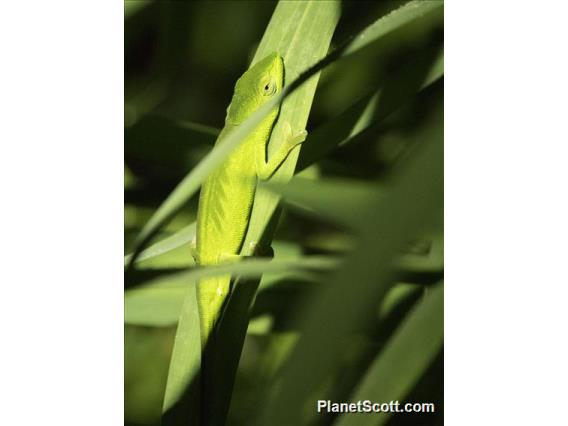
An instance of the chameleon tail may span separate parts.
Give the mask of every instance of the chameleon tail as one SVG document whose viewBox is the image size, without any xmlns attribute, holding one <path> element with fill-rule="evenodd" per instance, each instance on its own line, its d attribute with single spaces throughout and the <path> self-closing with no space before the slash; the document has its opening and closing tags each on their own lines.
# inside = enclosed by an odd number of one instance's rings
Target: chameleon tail
<svg viewBox="0 0 568 426">
<path fill-rule="evenodd" d="M 228 295 L 230 288 L 230 275 L 223 275 L 225 276 L 207 278 L 200 281 L 197 288 L 199 316 L 201 320 L 200 327 L 202 349 L 204 349 L 211 334 L 219 318 L 222 311 L 223 305 Z"/>
</svg>

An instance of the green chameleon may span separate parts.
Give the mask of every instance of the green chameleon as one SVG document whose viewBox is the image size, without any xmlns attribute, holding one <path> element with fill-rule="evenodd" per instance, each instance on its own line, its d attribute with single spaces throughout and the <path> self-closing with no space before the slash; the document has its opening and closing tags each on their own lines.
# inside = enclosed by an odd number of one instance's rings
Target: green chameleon
<svg viewBox="0 0 568 426">
<path fill-rule="evenodd" d="M 267 144 L 279 112 L 279 106 L 275 106 L 253 131 L 205 181 L 201 190 L 198 209 L 196 238 L 192 245 L 193 256 L 199 265 L 214 265 L 238 260 L 247 230 L 258 178 L 267 180 L 284 161 L 292 150 L 304 141 L 307 135 L 305 130 L 293 134 L 289 122 L 284 123 L 285 141 L 278 150 L 267 160 Z M 284 76 L 284 67 L 283 60 L 277 53 L 269 55 L 246 71 L 237 81 L 232 99 L 226 115 L 225 125 L 215 143 L 220 143 L 229 132 L 237 127 L 269 100 L 282 91 Z M 206 345 L 217 323 L 230 290 L 231 275 L 202 279 L 197 285 L 197 293 L 202 349 Z"/>
</svg>

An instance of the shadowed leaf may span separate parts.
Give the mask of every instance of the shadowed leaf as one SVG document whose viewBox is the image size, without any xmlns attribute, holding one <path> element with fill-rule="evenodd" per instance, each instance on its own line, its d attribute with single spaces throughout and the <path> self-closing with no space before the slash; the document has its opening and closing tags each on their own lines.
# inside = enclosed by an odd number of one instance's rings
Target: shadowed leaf
<svg viewBox="0 0 568 426">
<path fill-rule="evenodd" d="M 403 322 L 384 350 L 375 360 L 349 401 L 369 400 L 374 401 L 383 401 L 402 400 L 429 365 L 442 346 L 443 332 L 443 285 L 439 284 L 432 288 Z M 372 414 L 350 413 L 342 416 L 334 425 L 339 426 L 348 426 L 356 424 L 362 426 L 382 425 L 386 422 L 390 414 Z"/>
</svg>

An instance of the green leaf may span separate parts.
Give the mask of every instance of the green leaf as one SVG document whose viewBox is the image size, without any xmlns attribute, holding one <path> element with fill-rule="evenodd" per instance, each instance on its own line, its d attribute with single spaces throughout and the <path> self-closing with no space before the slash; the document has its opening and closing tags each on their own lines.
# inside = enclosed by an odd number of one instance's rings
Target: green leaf
<svg viewBox="0 0 568 426">
<path fill-rule="evenodd" d="M 177 324 L 188 285 L 193 285 L 194 280 L 188 283 L 186 274 L 168 275 L 151 275 L 145 285 L 125 291 L 124 319 L 127 324 L 150 326 L 156 327 Z M 313 278 L 312 274 L 303 269 L 282 270 L 281 271 L 264 273 L 260 287 L 265 289 L 284 281 L 300 277 L 304 279 Z M 279 260 L 298 260 L 301 256 L 301 250 L 297 245 L 285 242 L 276 241 L 273 245 L 274 251 L 274 259 Z M 286 268 L 291 264 L 286 264 Z"/>
<path fill-rule="evenodd" d="M 177 324 L 184 299 L 187 293 L 187 287 L 193 285 L 187 283 L 187 275 L 178 275 L 152 281 L 146 285 L 125 291 L 124 310 L 124 320 L 126 324 L 154 327 L 159 327 Z M 287 280 L 300 278 L 307 279 L 312 277 L 309 273 L 293 270 L 292 272 L 283 269 L 278 272 L 264 272 L 261 288 L 265 289 Z M 287 263 L 283 268 L 288 268 L 291 263 Z"/>
<path fill-rule="evenodd" d="M 338 259 L 328 256 L 306 256 L 295 259 L 282 259 L 250 258 L 234 263 L 230 263 L 202 266 L 180 270 L 167 270 L 162 273 L 153 274 L 151 269 L 143 269 L 133 273 L 142 276 L 147 275 L 148 279 L 141 279 L 136 281 L 136 288 L 143 286 L 158 286 L 164 288 L 172 288 L 185 287 L 188 282 L 205 278 L 229 274 L 242 277 L 249 278 L 258 277 L 265 273 L 274 273 L 287 272 L 291 270 L 307 270 L 324 271 L 336 267 L 339 263 Z"/>
<path fill-rule="evenodd" d="M 439 284 L 432 288 L 421 302 L 416 306 L 396 332 L 382 353 L 374 360 L 363 379 L 349 400 L 351 401 L 368 400 L 376 402 L 388 402 L 394 400 L 402 400 L 408 393 L 424 372 L 442 346 L 443 334 L 443 285 Z M 362 426 L 381 425 L 386 423 L 390 414 L 349 413 L 341 416 L 335 424 L 337 426 L 347 426 L 356 424 Z"/>
<path fill-rule="evenodd" d="M 139 291 L 150 288 L 175 290 L 177 288 L 186 289 L 178 323 L 166 389 L 163 425 L 198 424 L 199 384 L 198 374 L 200 363 L 200 332 L 195 291 L 195 286 L 191 284 L 205 277 L 233 273 L 242 276 L 257 276 L 267 272 L 280 272 L 299 269 L 325 269 L 335 266 L 338 262 L 329 258 L 313 256 L 309 258 L 276 260 L 262 259 L 252 259 L 232 264 L 195 268 L 189 271 L 168 275 L 165 279 L 147 283 L 147 287 L 141 287 Z M 224 326 L 222 318 L 219 328 L 224 331 L 218 339 L 232 344 L 226 344 L 227 351 L 221 354 L 224 360 L 217 371 L 223 372 L 222 378 L 212 378 L 212 380 L 220 380 L 217 397 L 223 399 L 211 402 L 218 408 L 228 409 L 234 376 L 242 344 L 240 335 L 232 333 L 226 334 L 230 327 Z M 248 308 L 238 303 L 229 303 L 231 313 L 238 312 L 237 318 L 241 318 L 248 312 Z M 213 414 L 225 417 L 226 413 L 211 413 L 203 414 L 209 421 L 214 420 Z M 250 286 L 237 282 L 236 287 L 250 290 Z M 138 299 L 136 308 L 143 309 L 146 305 Z M 237 294 L 237 298 L 245 292 L 233 292 L 231 299 Z"/>
<path fill-rule="evenodd" d="M 351 43 L 347 47 L 342 55 L 349 55 L 371 45 L 378 39 L 380 39 L 417 19 L 421 18 L 429 14 L 442 11 L 443 9 L 443 0 L 430 0 L 426 1 L 420 0 L 413 0 L 396 9 L 378 20 L 357 35 Z"/>
<path fill-rule="evenodd" d="M 380 191 L 375 184 L 361 183 L 360 181 L 341 179 L 329 179 L 319 180 L 307 179 L 296 177 L 286 184 L 280 183 L 270 183 L 263 186 L 283 196 L 286 202 L 308 214 L 330 220 L 341 225 L 347 225 L 356 230 L 361 224 L 360 209 L 368 204 L 369 198 L 380 196 Z"/>
<path fill-rule="evenodd" d="M 286 425 L 308 423 L 307 415 L 313 415 L 317 399 L 322 399 L 321 388 L 336 369 L 344 349 L 344 338 L 356 332 L 375 311 L 377 305 L 392 283 L 394 275 L 392 262 L 407 241 L 432 222 L 442 203 L 443 150 L 442 133 L 433 131 L 409 157 L 392 181 L 392 186 L 384 197 L 370 200 L 365 212 L 366 232 L 362 233 L 358 244 L 339 269 L 330 278 L 329 283 L 309 301 L 300 317 L 303 325 L 300 339 L 280 373 L 280 379 L 268 399 L 259 403 L 261 411 L 257 424 Z M 381 216 L 381 220 L 376 219 L 378 212 Z"/>
<path fill-rule="evenodd" d="M 151 286 L 130 290 L 125 293 L 124 308 L 124 320 L 126 324 L 159 327 L 173 325 L 177 324 L 185 296 L 188 290 L 188 284 L 185 282 L 183 286 Z"/>
<path fill-rule="evenodd" d="M 187 272 L 181 273 L 177 272 L 160 275 L 155 274 L 153 269 L 148 270 L 144 269 L 139 273 L 150 272 L 147 276 L 147 280 L 142 282 L 138 287 L 125 291 L 124 310 L 124 319 L 127 324 L 159 327 L 177 324 L 184 298 L 187 292 L 188 286 L 192 286 L 196 279 L 195 270 L 190 276 Z M 277 242 L 273 245 L 275 254 L 274 260 L 262 260 L 264 274 L 261 283 L 261 288 L 268 288 L 284 280 L 300 278 L 306 279 L 313 277 L 306 267 L 312 267 L 311 270 L 320 270 L 326 263 L 318 264 L 309 259 L 307 263 L 301 259 L 299 247 L 293 244 L 282 242 Z M 238 266 L 247 269 L 254 275 L 245 261 L 245 265 Z M 283 260 L 285 264 L 277 264 Z M 203 269 L 200 273 L 206 272 Z"/>
<path fill-rule="evenodd" d="M 136 263 L 156 257 L 164 254 L 191 242 L 195 235 L 196 222 L 194 222 L 170 236 L 152 245 L 140 253 L 136 260 Z M 124 261 L 125 265 L 129 264 L 133 255 L 131 254 L 125 256 Z"/>
<path fill-rule="evenodd" d="M 354 141 L 357 137 L 378 127 L 388 115 L 407 102 L 418 92 L 428 87 L 443 76 L 443 51 L 435 52 L 428 51 L 406 63 L 394 72 L 390 73 L 382 83 L 381 88 L 357 101 L 340 114 L 309 133 L 306 141 L 302 147 L 296 171 L 298 172 L 305 169 L 319 160 L 336 148 Z"/>
<path fill-rule="evenodd" d="M 369 199 L 383 197 L 388 187 L 374 183 L 363 183 L 359 180 L 349 179 L 308 179 L 297 177 L 286 183 L 268 183 L 263 186 L 283 196 L 286 202 L 306 213 L 330 220 L 341 225 L 348 225 L 351 229 L 360 230 L 363 223 L 361 215 Z M 438 101 L 434 102 L 428 102 L 429 110 L 420 122 L 413 124 L 415 128 L 406 131 L 404 136 L 399 138 L 399 144 L 409 149 L 434 135 L 439 135 L 443 132 L 442 109 L 442 102 Z M 409 265 L 414 261 L 411 256 L 402 262 Z M 441 256 L 437 259 L 441 262 Z M 425 97 L 430 94 L 424 93 Z M 435 247 L 439 249 L 439 244 Z"/>
<path fill-rule="evenodd" d="M 200 391 L 199 372 L 201 364 L 201 343 L 198 311 L 195 284 L 186 286 L 186 293 L 181 310 L 169 368 L 163 407 L 162 424 L 166 426 L 171 425 L 198 425 L 200 413 Z"/>
</svg>

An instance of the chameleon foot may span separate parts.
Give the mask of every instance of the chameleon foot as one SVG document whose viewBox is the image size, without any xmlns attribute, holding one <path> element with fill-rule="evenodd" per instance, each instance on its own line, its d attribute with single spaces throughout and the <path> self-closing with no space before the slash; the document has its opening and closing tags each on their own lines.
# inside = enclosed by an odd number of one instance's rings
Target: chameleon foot
<svg viewBox="0 0 568 426">
<path fill-rule="evenodd" d="M 286 141 L 287 149 L 291 150 L 304 142 L 307 136 L 307 132 L 305 129 L 297 132 L 298 133 L 293 133 L 290 123 L 286 122 L 283 129 L 284 133 L 284 140 Z"/>
</svg>

